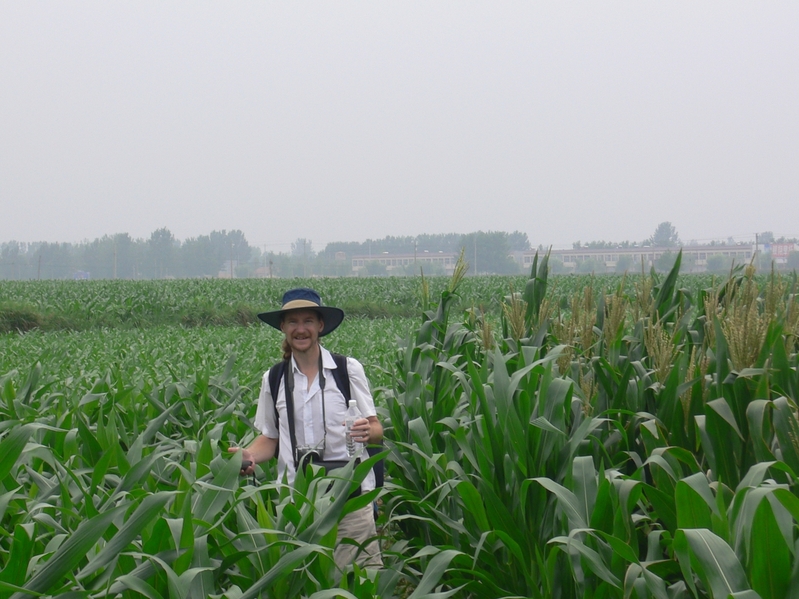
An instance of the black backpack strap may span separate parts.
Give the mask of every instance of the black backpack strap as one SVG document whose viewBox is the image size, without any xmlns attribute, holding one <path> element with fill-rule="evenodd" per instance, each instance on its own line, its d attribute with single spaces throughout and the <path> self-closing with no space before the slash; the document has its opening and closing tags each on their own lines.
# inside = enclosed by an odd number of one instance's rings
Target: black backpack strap
<svg viewBox="0 0 799 599">
<path fill-rule="evenodd" d="M 288 371 L 287 365 L 288 361 L 286 360 L 282 360 L 271 367 L 268 374 L 268 382 L 272 399 L 276 425 L 279 431 L 279 415 L 276 406 L 279 389 L 280 380 L 284 377 L 284 373 Z M 279 454 L 279 443 L 275 450 L 274 458 L 277 458 Z"/>
<path fill-rule="evenodd" d="M 268 375 L 268 381 L 273 403 L 276 406 L 278 392 L 280 379 L 283 377 L 283 373 L 286 368 L 287 361 L 283 360 L 271 366 Z"/>
<path fill-rule="evenodd" d="M 332 371 L 333 377 L 347 404 L 352 397 L 346 357 L 340 354 L 332 353 L 331 351 L 331 355 L 337 367 Z"/>
</svg>

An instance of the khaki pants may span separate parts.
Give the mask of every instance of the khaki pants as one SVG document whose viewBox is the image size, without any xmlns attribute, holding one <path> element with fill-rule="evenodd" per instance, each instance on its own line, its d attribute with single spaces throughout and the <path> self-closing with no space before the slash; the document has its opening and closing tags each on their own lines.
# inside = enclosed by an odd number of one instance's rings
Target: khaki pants
<svg viewBox="0 0 799 599">
<path fill-rule="evenodd" d="M 372 504 L 345 516 L 339 524 L 337 538 L 337 544 L 334 551 L 334 559 L 337 566 L 343 569 L 347 566 L 356 563 L 361 567 L 378 568 L 383 566 L 379 544 L 377 539 Z M 348 543 L 342 544 L 342 539 L 353 539 L 358 545 Z M 368 544 L 364 545 L 368 540 Z"/>
</svg>

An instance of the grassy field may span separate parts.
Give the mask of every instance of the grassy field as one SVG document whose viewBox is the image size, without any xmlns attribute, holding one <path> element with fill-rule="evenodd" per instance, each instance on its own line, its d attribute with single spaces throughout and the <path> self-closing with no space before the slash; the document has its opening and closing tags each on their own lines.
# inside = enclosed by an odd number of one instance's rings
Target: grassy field
<svg viewBox="0 0 799 599">
<path fill-rule="evenodd" d="M 384 277 L 377 278 L 315 279 L 236 279 L 232 280 L 206 279 L 168 281 L 0 281 L 0 332 L 32 330 L 84 330 L 94 328 L 141 328 L 166 325 L 193 327 L 220 325 L 246 325 L 256 323 L 256 314 L 280 305 L 282 294 L 286 289 L 297 286 L 311 286 L 319 291 L 325 303 L 343 308 L 348 315 L 368 318 L 419 317 L 432 297 L 434 302 L 448 285 L 448 279 L 441 277 L 425 278 L 426 296 L 420 277 Z M 525 289 L 527 277 L 480 276 L 466 278 L 461 283 L 455 309 L 460 310 L 475 307 L 499 316 L 504 295 Z M 627 293 L 632 292 L 636 276 L 606 275 L 595 277 L 588 275 L 566 275 L 552 278 L 549 285 L 549 298 L 567 299 L 591 282 L 596 292 L 612 292 L 622 283 Z M 712 284 L 712 275 L 686 275 L 679 278 L 679 285 L 695 293 Z"/>
<path fill-rule="evenodd" d="M 388 482 L 379 497 L 386 570 L 341 575 L 330 558 L 338 518 L 374 496 L 347 500 L 350 479 L 339 478 L 331 486 L 317 473 L 299 480 L 294 497 L 273 481 L 273 465 L 264 465 L 254 485 L 237 477 L 238 465 L 223 450 L 251 438 L 255 396 L 263 370 L 277 358 L 278 332 L 251 324 L 253 313 L 276 306 L 284 288 L 299 281 L 40 282 L 1 284 L 4 314 L 26 310 L 40 319 L 27 333 L 3 333 L 0 343 L 0 597 L 66 596 L 71 597 L 564 597 L 793 597 L 799 587 L 799 450 L 796 280 L 735 271 L 729 279 L 667 275 L 547 278 L 545 265 L 537 265 L 531 278 L 376 279 L 311 281 L 329 304 L 349 307 L 353 316 L 327 341 L 329 348 L 354 355 L 367 365 L 386 430 Z M 213 318 L 186 320 L 203 305 Z M 364 464 L 350 474 L 356 481 L 366 473 Z M 222 313 L 248 315 L 227 321 Z"/>
</svg>

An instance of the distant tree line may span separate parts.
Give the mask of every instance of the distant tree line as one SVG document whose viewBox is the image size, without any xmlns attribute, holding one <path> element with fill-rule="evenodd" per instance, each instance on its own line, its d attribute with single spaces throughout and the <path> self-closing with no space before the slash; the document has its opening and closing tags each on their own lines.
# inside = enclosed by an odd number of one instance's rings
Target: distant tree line
<svg viewBox="0 0 799 599">
<path fill-rule="evenodd" d="M 353 274 L 352 259 L 356 256 L 365 257 L 367 264 L 362 274 L 376 276 L 389 274 L 388 268 L 377 261 L 383 254 L 423 256 L 430 253 L 458 253 L 463 250 L 471 273 L 516 274 L 523 270 L 512 256 L 532 249 L 527 234 L 520 232 L 479 231 L 466 234 L 426 234 L 415 236 L 390 236 L 358 242 L 333 242 L 316 252 L 310 239 L 300 238 L 293 243 L 289 252 L 263 252 L 250 244 L 241 230 L 217 231 L 179 241 L 168 228 L 160 228 L 145 239 L 135 239 L 123 233 L 78 243 L 22 242 L 12 241 L 0 243 L 0 279 L 66 279 L 70 278 L 121 279 L 193 278 L 204 277 L 276 277 L 349 276 Z M 603 249 L 646 246 L 674 248 L 662 254 L 655 266 L 659 270 L 670 270 L 681 242 L 674 225 L 663 221 L 650 237 L 640 242 L 574 242 L 573 248 Z M 707 257 L 707 269 L 714 272 L 729 270 L 730 261 L 720 254 Z M 794 239 L 776 238 L 770 231 L 758 234 L 758 244 L 798 242 Z M 393 269 L 390 274 L 418 275 L 420 263 Z M 604 270 L 604 265 L 587 260 L 580 264 L 580 271 L 597 272 Z M 620 272 L 636 268 L 629 257 L 622 256 L 615 268 Z M 759 269 L 770 269 L 771 254 L 761 252 L 757 259 Z M 445 274 L 442 265 L 424 264 L 424 273 L 430 275 Z M 799 269 L 799 252 L 792 252 L 785 266 L 790 269 Z M 553 255 L 549 263 L 555 273 L 568 271 L 559 259 Z M 736 245 L 734 240 L 707 242 L 708 247 Z M 689 272 L 693 267 L 690 256 L 683 256 L 683 268 Z"/>
<path fill-rule="evenodd" d="M 583 247 L 590 249 L 601 249 L 624 248 L 639 246 L 649 246 L 667 248 L 681 245 L 681 241 L 675 227 L 671 222 L 666 221 L 659 224 L 652 235 L 639 243 L 626 240 L 622 242 L 590 241 L 584 244 L 579 241 L 573 242 L 573 248 L 576 249 Z"/>
<path fill-rule="evenodd" d="M 315 251 L 311 240 L 300 238 L 293 243 L 289 253 L 264 252 L 250 245 L 241 230 L 217 231 L 180 241 L 166 227 L 155 231 L 146 239 L 134 239 L 126 232 L 79 243 L 23 242 L 12 241 L 0 243 L 0 279 L 69 279 L 73 278 L 130 279 L 187 278 L 229 276 L 240 278 L 257 276 L 268 277 L 348 276 L 352 274 L 352 256 L 374 256 L 375 260 L 367 270 L 367 274 L 378 275 L 387 274 L 385 267 L 376 262 L 381 254 L 459 253 L 463 248 L 473 272 L 505 274 L 520 273 L 518 263 L 510 256 L 514 252 L 523 252 L 531 249 L 526 233 L 488 232 L 479 231 L 467 234 L 430 234 L 402 237 L 388 237 L 360 242 L 331 242 L 320 252 Z M 440 266 L 425 265 L 425 274 L 444 274 Z M 418 274 L 414 265 L 404 274 Z"/>
<path fill-rule="evenodd" d="M 197 277 L 216 277 L 226 265 L 248 264 L 254 252 L 241 231 L 216 231 L 180 242 L 166 227 L 153 232 L 148 239 L 133 239 L 126 232 L 79 243 L 54 243 L 46 242 L 24 243 L 13 241 L 0 244 L 0 279 L 118 278 L 123 279 L 143 279 Z"/>
</svg>

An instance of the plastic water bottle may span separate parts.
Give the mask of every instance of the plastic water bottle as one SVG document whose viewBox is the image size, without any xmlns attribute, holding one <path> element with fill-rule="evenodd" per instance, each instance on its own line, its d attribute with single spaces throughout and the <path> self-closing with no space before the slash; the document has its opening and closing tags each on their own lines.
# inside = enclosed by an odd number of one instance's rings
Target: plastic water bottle
<svg viewBox="0 0 799 599">
<path fill-rule="evenodd" d="M 347 456 L 351 458 L 357 456 L 362 452 L 363 443 L 354 441 L 351 434 L 352 428 L 355 422 L 363 417 L 357 406 L 356 400 L 349 400 L 348 408 L 345 417 L 345 428 Z"/>
</svg>

